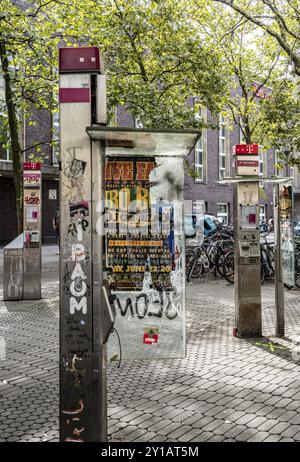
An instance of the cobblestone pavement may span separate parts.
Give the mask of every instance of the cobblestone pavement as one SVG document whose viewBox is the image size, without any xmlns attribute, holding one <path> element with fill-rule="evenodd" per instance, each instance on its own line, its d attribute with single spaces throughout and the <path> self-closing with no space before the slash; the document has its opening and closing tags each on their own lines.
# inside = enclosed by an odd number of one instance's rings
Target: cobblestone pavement
<svg viewBox="0 0 300 462">
<path fill-rule="evenodd" d="M 111 441 L 121 442 L 138 441 L 197 441 L 300 441 L 300 360 L 291 352 L 300 336 L 300 293 L 296 291 L 286 291 L 286 314 L 287 334 L 284 340 L 274 338 L 274 287 L 270 285 L 263 287 L 263 328 L 265 339 L 242 340 L 231 336 L 234 324 L 233 287 L 220 280 L 215 282 L 207 281 L 187 285 L 187 306 L 188 340 L 187 357 L 183 360 L 173 360 L 124 362 L 119 369 L 115 362 L 108 367 L 109 427 L 109 437 Z M 58 441 L 58 283 L 49 282 L 43 284 L 43 297 L 42 301 L 0 302 L 0 441 Z M 280 344 L 273 348 L 267 341 Z"/>
</svg>

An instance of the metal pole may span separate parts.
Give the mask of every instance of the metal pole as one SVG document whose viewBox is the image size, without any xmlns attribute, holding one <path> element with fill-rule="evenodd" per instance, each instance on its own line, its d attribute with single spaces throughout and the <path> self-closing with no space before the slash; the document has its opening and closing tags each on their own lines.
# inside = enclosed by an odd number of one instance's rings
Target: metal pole
<svg viewBox="0 0 300 462">
<path fill-rule="evenodd" d="M 240 337 L 262 337 L 261 312 L 260 251 L 259 216 L 259 182 L 245 182 L 236 184 L 235 197 L 236 225 L 235 260 L 235 295 L 236 317 L 236 334 Z"/>
<path fill-rule="evenodd" d="M 97 170 L 98 176 L 93 178 L 93 160 L 91 143 L 85 128 L 95 122 L 97 99 L 97 77 L 100 72 L 100 60 L 99 51 L 96 47 L 60 48 L 60 146 L 61 154 L 60 189 L 60 440 L 66 442 L 99 442 L 106 441 L 106 422 L 102 414 L 106 415 L 106 402 L 103 398 L 103 387 L 106 391 L 105 364 L 101 340 L 102 318 L 102 308 L 100 296 L 102 280 L 101 253 L 101 238 L 95 235 L 95 225 L 96 201 L 101 199 L 101 173 Z"/>
<path fill-rule="evenodd" d="M 275 332 L 277 337 L 284 337 L 285 333 L 284 305 L 284 285 L 282 275 L 282 264 L 281 249 L 280 226 L 279 201 L 279 184 L 275 184 L 273 190 L 274 216 L 274 230 L 275 234 L 274 238 L 275 244 L 275 298 L 276 320 Z"/>
</svg>

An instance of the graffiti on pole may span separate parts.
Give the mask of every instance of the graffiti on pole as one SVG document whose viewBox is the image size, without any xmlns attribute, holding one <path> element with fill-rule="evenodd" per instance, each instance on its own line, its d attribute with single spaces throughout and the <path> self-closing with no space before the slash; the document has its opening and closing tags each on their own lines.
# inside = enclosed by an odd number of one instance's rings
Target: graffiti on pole
<svg viewBox="0 0 300 462">
<path fill-rule="evenodd" d="M 279 210 L 280 229 L 281 243 L 282 271 L 283 282 L 288 285 L 294 286 L 295 282 L 295 271 L 294 248 L 293 221 L 293 193 L 291 184 L 279 184 Z"/>
</svg>

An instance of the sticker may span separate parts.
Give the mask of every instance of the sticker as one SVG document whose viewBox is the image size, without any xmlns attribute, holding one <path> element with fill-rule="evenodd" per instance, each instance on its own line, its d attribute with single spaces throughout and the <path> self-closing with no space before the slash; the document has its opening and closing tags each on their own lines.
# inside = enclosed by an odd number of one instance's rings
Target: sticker
<svg viewBox="0 0 300 462">
<path fill-rule="evenodd" d="M 250 215 L 249 213 L 249 224 L 256 224 L 256 214 L 251 213 Z"/>
<path fill-rule="evenodd" d="M 34 248 L 39 247 L 39 231 L 37 230 L 30 230 L 28 227 L 26 231 L 25 230 L 24 241 L 24 247 L 27 248 Z"/>
<path fill-rule="evenodd" d="M 36 206 L 27 206 L 25 210 L 25 221 L 29 223 L 36 222 L 38 222 L 38 207 Z"/>
<path fill-rule="evenodd" d="M 89 216 L 89 208 L 88 201 L 80 201 L 82 202 L 74 203 L 70 203 L 69 206 L 70 213 L 70 217 L 76 218 L 80 218 Z"/>
<path fill-rule="evenodd" d="M 57 190 L 50 189 L 49 192 L 49 200 L 56 200 L 57 198 Z"/>
<path fill-rule="evenodd" d="M 40 197 L 39 190 L 25 190 L 24 193 L 24 202 L 25 206 L 36 206 L 40 205 Z"/>
<path fill-rule="evenodd" d="M 160 329 L 151 327 L 149 328 L 144 328 L 144 334 L 143 343 L 146 344 L 157 344 L 158 342 L 158 334 L 159 330 Z"/>
<path fill-rule="evenodd" d="M 24 187 L 31 186 L 29 187 L 36 186 L 40 186 L 41 182 L 41 174 L 36 172 L 25 172 L 24 175 Z"/>
</svg>

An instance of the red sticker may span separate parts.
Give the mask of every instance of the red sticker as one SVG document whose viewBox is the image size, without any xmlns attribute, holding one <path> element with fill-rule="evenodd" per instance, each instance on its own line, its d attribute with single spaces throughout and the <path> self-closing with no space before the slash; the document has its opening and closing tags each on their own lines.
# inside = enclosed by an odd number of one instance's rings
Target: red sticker
<svg viewBox="0 0 300 462">
<path fill-rule="evenodd" d="M 248 220 L 249 222 L 249 224 L 255 224 L 256 222 L 256 214 L 249 214 Z"/>
<path fill-rule="evenodd" d="M 145 328 L 144 331 L 144 336 L 143 343 L 146 344 L 154 344 L 158 343 L 158 328 Z"/>
</svg>

